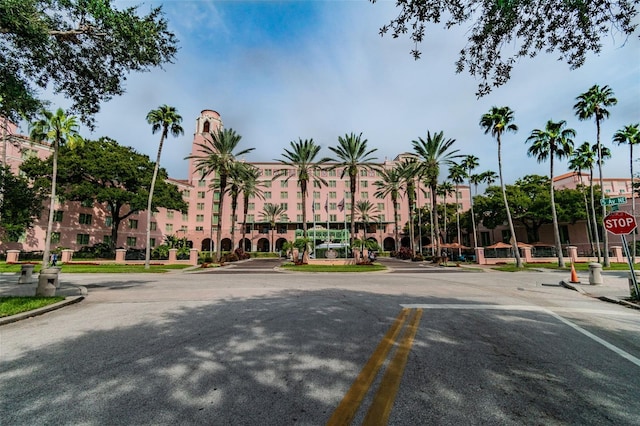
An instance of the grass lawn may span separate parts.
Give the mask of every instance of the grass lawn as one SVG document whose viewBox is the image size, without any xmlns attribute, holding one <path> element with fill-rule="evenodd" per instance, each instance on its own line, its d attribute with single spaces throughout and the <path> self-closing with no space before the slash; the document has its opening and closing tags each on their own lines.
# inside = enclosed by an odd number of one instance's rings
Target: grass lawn
<svg viewBox="0 0 640 426">
<path fill-rule="evenodd" d="M 150 269 L 146 270 L 143 265 L 121 264 L 110 263 L 100 264 L 92 264 L 88 262 L 83 264 L 65 264 L 61 265 L 61 272 L 68 273 L 163 273 L 172 270 L 178 270 L 190 267 L 191 265 L 178 264 L 170 265 L 157 265 L 151 264 Z M 8 265 L 4 262 L 0 262 L 0 272 L 12 272 L 19 273 L 21 269 L 20 264 L 12 264 Z M 41 265 L 36 265 L 34 272 L 39 272 Z"/>
<path fill-rule="evenodd" d="M 7 297 L 0 297 L 0 317 L 9 316 L 43 307 L 64 300 L 64 297 L 57 296 L 55 297 L 26 297 L 9 296 Z"/>
<path fill-rule="evenodd" d="M 542 269 L 557 269 L 569 271 L 571 268 L 571 263 L 566 261 L 566 266 L 563 268 L 559 268 L 557 263 L 524 263 L 524 269 L 518 269 L 515 264 L 497 265 L 490 269 L 507 272 L 516 272 L 521 270 Z M 603 268 L 604 271 L 628 271 L 629 267 L 627 263 L 611 263 L 611 267 Z M 578 271 L 589 271 L 588 263 L 575 263 L 574 268 Z M 640 266 L 634 266 L 634 270 L 640 268 Z"/>
<path fill-rule="evenodd" d="M 299 272 L 367 272 L 382 271 L 388 269 L 384 266 L 379 264 L 367 265 L 295 265 L 290 263 L 280 266 L 284 269 Z"/>
</svg>

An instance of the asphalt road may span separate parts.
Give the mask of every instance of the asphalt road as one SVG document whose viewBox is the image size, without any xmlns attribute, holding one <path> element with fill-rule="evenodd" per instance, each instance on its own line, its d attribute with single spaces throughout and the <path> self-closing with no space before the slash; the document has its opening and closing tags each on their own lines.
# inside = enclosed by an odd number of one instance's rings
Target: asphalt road
<svg viewBox="0 0 640 426">
<path fill-rule="evenodd" d="M 398 265 L 394 273 L 352 274 L 318 274 L 274 273 L 268 263 L 258 262 L 234 269 L 255 268 L 261 273 L 130 274 L 126 275 L 62 274 L 61 279 L 90 287 L 84 302 L 35 318 L 0 327 L 0 424 L 5 425 L 64 424 L 102 425 L 106 424 L 325 425 L 338 414 L 352 413 L 352 424 L 443 424 L 640 425 L 640 312 L 586 297 L 556 285 L 561 277 L 554 273 L 447 272 L 413 272 L 413 265 L 403 272 Z"/>
</svg>

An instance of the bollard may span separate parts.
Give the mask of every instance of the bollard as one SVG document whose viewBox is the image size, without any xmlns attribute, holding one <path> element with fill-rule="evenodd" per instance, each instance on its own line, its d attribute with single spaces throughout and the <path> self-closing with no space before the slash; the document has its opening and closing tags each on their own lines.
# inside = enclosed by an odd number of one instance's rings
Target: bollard
<svg viewBox="0 0 640 426">
<path fill-rule="evenodd" d="M 33 272 L 35 265 L 31 264 L 24 264 L 22 265 L 21 266 L 21 271 L 20 276 L 18 282 L 18 284 L 31 284 L 33 281 Z"/>
<path fill-rule="evenodd" d="M 589 266 L 589 284 L 592 285 L 599 285 L 603 284 L 602 271 L 602 265 L 594 262 L 595 263 L 589 263 L 588 268 Z"/>
<path fill-rule="evenodd" d="M 640 300 L 640 295 L 637 294 L 636 289 L 634 285 L 633 279 L 630 271 L 628 274 L 628 281 L 630 292 L 630 296 L 632 300 Z M 636 282 L 640 285 L 640 271 L 634 271 L 635 273 L 636 278 Z"/>
<path fill-rule="evenodd" d="M 41 276 L 42 274 L 49 275 L 55 275 L 55 280 L 54 284 L 56 288 L 60 288 L 59 277 L 58 275 L 61 269 L 60 267 L 46 267 L 48 268 L 43 268 L 40 272 Z"/>
<path fill-rule="evenodd" d="M 50 297 L 55 296 L 56 290 L 56 283 L 58 280 L 58 275 L 56 270 L 56 273 L 45 273 L 41 272 L 39 275 L 38 284 L 36 291 L 36 296 Z"/>
</svg>

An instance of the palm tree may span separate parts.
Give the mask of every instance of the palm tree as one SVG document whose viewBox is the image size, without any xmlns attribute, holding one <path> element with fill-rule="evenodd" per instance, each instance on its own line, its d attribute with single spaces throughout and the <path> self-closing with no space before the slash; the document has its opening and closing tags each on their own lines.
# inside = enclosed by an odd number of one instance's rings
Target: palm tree
<svg viewBox="0 0 640 426">
<path fill-rule="evenodd" d="M 513 111 L 508 107 L 497 107 L 493 106 L 488 113 L 482 115 L 480 122 L 480 126 L 485 129 L 485 134 L 491 133 L 496 139 L 498 146 L 498 157 L 499 175 L 502 193 L 510 231 L 511 235 L 511 240 L 516 261 L 516 266 L 521 269 L 523 265 L 519 252 L 516 236 L 510 211 L 507 199 L 502 170 L 501 143 L 502 134 L 506 131 L 517 132 L 518 128 L 513 122 Z"/>
<path fill-rule="evenodd" d="M 303 233 L 303 237 L 307 239 L 307 205 L 308 185 L 310 180 L 321 185 L 327 185 L 327 182 L 322 178 L 317 176 L 315 172 L 321 170 L 323 164 L 326 163 L 327 159 L 315 160 L 321 147 L 314 142 L 313 139 L 303 140 L 299 138 L 298 142 L 290 141 L 291 149 L 284 149 L 282 156 L 285 159 L 276 160 L 283 164 L 294 168 L 301 194 Z M 288 181 L 293 175 L 288 175 L 284 181 Z M 306 252 L 307 246 L 304 247 Z"/>
<path fill-rule="evenodd" d="M 217 181 L 219 185 L 220 196 L 218 203 L 218 213 L 219 217 L 216 235 L 216 240 L 217 260 L 220 261 L 222 255 L 221 246 L 221 240 L 223 220 L 224 195 L 226 191 L 229 177 L 237 157 L 244 155 L 254 150 L 254 148 L 245 149 L 238 152 L 234 152 L 242 137 L 232 129 L 219 129 L 219 128 L 205 137 L 205 142 L 196 144 L 200 150 L 200 154 L 187 157 L 187 159 L 194 159 L 195 170 L 202 172 L 203 177 L 213 173 L 217 174 Z"/>
<path fill-rule="evenodd" d="M 145 263 L 145 269 L 150 269 L 150 264 L 151 250 L 150 243 L 151 227 L 152 207 L 153 195 L 159 167 L 163 144 L 170 131 L 175 138 L 181 135 L 185 132 L 180 125 L 182 118 L 177 112 L 175 108 L 167 105 L 161 105 L 158 109 L 152 110 L 147 114 L 146 119 L 148 123 L 152 125 L 152 135 L 161 130 L 161 135 L 149 193 L 147 207 L 146 240 Z"/>
<path fill-rule="evenodd" d="M 282 220 L 286 220 L 286 211 L 281 204 L 266 203 L 263 207 L 263 211 L 261 213 L 262 221 L 270 223 L 271 233 L 271 251 L 275 252 L 274 238 L 274 234 L 276 223 Z"/>
<path fill-rule="evenodd" d="M 362 132 L 358 135 L 352 133 L 338 138 L 338 146 L 328 148 L 336 155 L 335 159 L 329 158 L 325 158 L 321 161 L 326 162 L 332 161 L 338 163 L 331 166 L 330 169 L 342 168 L 341 179 L 348 175 L 350 184 L 351 205 L 350 220 L 350 245 L 353 245 L 353 241 L 355 233 L 355 195 L 358 188 L 357 182 L 358 176 L 360 170 L 378 170 L 379 168 L 373 161 L 377 159 L 371 155 L 378 149 L 368 149 L 366 139 L 362 139 Z"/>
<path fill-rule="evenodd" d="M 550 190 L 552 217 L 554 232 L 554 236 L 558 260 L 558 266 L 563 269 L 565 265 L 562 250 L 562 244 L 560 238 L 554 193 L 554 158 L 562 159 L 571 155 L 573 150 L 573 139 L 576 134 L 575 130 L 570 128 L 566 128 L 566 121 L 562 120 L 558 122 L 554 122 L 549 119 L 544 130 L 538 129 L 534 129 L 526 141 L 533 143 L 528 150 L 528 155 L 536 158 L 538 162 L 545 161 L 548 157 L 550 164 Z"/>
<path fill-rule="evenodd" d="M 497 173 L 493 171 L 489 170 L 480 174 L 481 180 L 481 181 L 485 183 L 489 186 L 493 184 L 498 178 L 499 177 Z"/>
<path fill-rule="evenodd" d="M 372 221 L 377 221 L 377 217 L 376 215 L 378 212 L 376 207 L 368 200 L 361 200 L 356 203 L 356 211 L 363 225 L 363 248 L 365 248 L 365 244 L 367 240 L 367 230 L 368 224 Z"/>
<path fill-rule="evenodd" d="M 613 141 L 619 145 L 628 143 L 630 151 L 630 168 L 631 184 L 632 216 L 636 218 L 635 207 L 635 198 L 633 193 L 634 183 L 633 163 L 634 159 L 633 152 L 633 145 L 640 144 L 640 123 L 626 126 L 616 132 L 613 137 Z M 632 255 L 632 262 L 635 263 L 636 251 L 636 235 L 634 231 L 632 235 L 632 244 L 633 248 Z"/>
<path fill-rule="evenodd" d="M 462 244 L 461 238 L 460 219 L 459 185 L 464 182 L 464 178 L 468 176 L 467 170 L 463 164 L 453 164 L 449 169 L 449 173 L 448 178 L 452 181 L 455 186 L 456 202 L 456 218 L 457 240 L 458 244 Z M 461 257 L 461 247 L 458 251 L 458 256 Z M 473 209 L 471 212 L 473 222 Z M 475 224 L 474 226 L 474 235 L 475 233 Z M 474 239 L 475 241 L 475 234 Z"/>
<path fill-rule="evenodd" d="M 246 223 L 249 205 L 249 200 L 254 197 L 263 199 L 263 193 L 260 188 L 261 184 L 258 180 L 261 172 L 257 167 L 250 165 L 247 169 L 245 178 L 240 186 L 240 191 L 243 195 L 243 230 L 242 234 L 243 248 L 244 250 L 244 242 L 246 238 Z"/>
<path fill-rule="evenodd" d="M 402 185 L 402 180 L 398 167 L 394 166 L 393 168 L 380 170 L 380 178 L 382 178 L 374 183 L 378 189 L 375 193 L 376 198 L 384 199 L 388 196 L 390 197 L 393 204 L 394 224 L 394 231 L 395 245 L 394 249 L 397 251 L 399 248 L 398 211 L 398 199 L 401 195 Z"/>
<path fill-rule="evenodd" d="M 591 253 L 596 253 L 596 247 L 594 247 L 594 240 L 596 241 L 598 261 L 600 263 L 600 257 L 599 238 L 597 234 L 597 228 L 594 221 L 592 227 L 592 221 L 591 212 L 595 222 L 595 209 L 593 199 L 593 186 L 592 181 L 593 167 L 596 153 L 591 148 L 589 142 L 585 142 L 574 150 L 568 164 L 570 169 L 577 173 L 580 183 L 579 187 L 583 195 L 587 220 L 587 232 L 591 248 Z M 584 186 L 582 183 L 582 170 L 589 169 L 590 173 L 589 185 L 591 194 L 591 202 L 592 210 L 590 211 L 585 189 L 583 190 Z"/>
<path fill-rule="evenodd" d="M 474 247 L 474 251 L 477 247 L 477 230 L 473 202 L 473 198 L 471 194 L 471 180 L 472 172 L 479 164 L 479 160 L 477 156 L 471 155 L 466 155 L 461 163 L 462 167 L 466 170 L 466 175 L 469 179 L 470 199 L 470 205 L 472 224 Z M 477 185 L 476 187 L 476 193 L 477 191 Z"/>
<path fill-rule="evenodd" d="M 612 89 L 606 85 L 601 88 L 597 85 L 594 85 L 586 92 L 580 95 L 576 98 L 578 102 L 573 106 L 576 114 L 580 120 L 587 120 L 595 117 L 597 132 L 597 138 L 596 140 L 600 187 L 604 196 L 604 192 L 602 166 L 603 155 L 600 137 L 601 129 L 601 121 L 609 117 L 610 113 L 606 108 L 617 104 L 617 100 L 613 95 Z M 604 252 L 604 266 L 609 268 L 610 262 L 608 252 L 608 237 L 607 232 L 603 232 Z M 606 206 L 602 205 L 602 215 L 606 216 Z"/>
<path fill-rule="evenodd" d="M 436 191 L 438 195 L 442 196 L 443 204 L 443 228 L 444 232 L 443 237 L 443 242 L 447 245 L 447 205 L 446 200 L 448 196 L 454 193 L 454 189 L 453 185 L 449 182 L 445 181 L 438 185 Z"/>
<path fill-rule="evenodd" d="M 78 132 L 79 128 L 77 117 L 73 116 L 66 116 L 62 109 L 58 108 L 55 113 L 45 110 L 41 110 L 41 118 L 31 124 L 30 138 L 35 142 L 49 141 L 53 152 L 52 165 L 52 179 L 51 184 L 49 213 L 43 258 L 42 267 L 46 267 L 49 260 L 51 245 L 51 238 L 55 209 L 58 154 L 60 147 L 66 144 L 72 148 L 84 142 Z"/>
<path fill-rule="evenodd" d="M 436 253 L 439 253 L 439 228 L 437 210 L 437 188 L 440 171 L 441 166 L 450 166 L 455 163 L 455 159 L 462 156 L 457 154 L 459 150 L 451 150 L 452 146 L 455 142 L 455 139 L 445 139 L 443 131 L 432 134 L 428 130 L 426 140 L 420 139 L 412 141 L 414 152 L 420 157 L 421 163 L 420 168 L 424 181 L 431 190 L 432 211 L 434 212 L 434 221 L 435 245 Z"/>
<path fill-rule="evenodd" d="M 229 194 L 231 201 L 231 244 L 232 250 L 234 250 L 235 242 L 235 234 L 236 216 L 238 200 L 242 191 L 243 184 L 249 177 L 250 170 L 255 167 L 243 162 L 234 162 L 230 171 L 228 181 L 229 185 L 225 193 Z"/>
<path fill-rule="evenodd" d="M 409 218 L 408 219 L 409 229 L 410 249 L 415 256 L 415 238 L 413 214 L 415 210 L 416 190 L 416 179 L 418 179 L 420 170 L 418 160 L 414 157 L 403 158 L 402 162 L 397 165 L 399 176 L 401 180 L 401 186 L 404 190 L 407 196 Z"/>
</svg>

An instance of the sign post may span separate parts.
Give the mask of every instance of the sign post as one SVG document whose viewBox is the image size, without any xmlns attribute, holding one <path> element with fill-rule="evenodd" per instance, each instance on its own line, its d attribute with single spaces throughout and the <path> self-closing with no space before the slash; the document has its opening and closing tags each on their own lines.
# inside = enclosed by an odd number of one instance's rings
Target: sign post
<svg viewBox="0 0 640 426">
<path fill-rule="evenodd" d="M 630 271 L 631 277 L 631 281 L 635 290 L 636 298 L 640 299 L 640 289 L 635 274 L 632 260 L 626 237 L 626 235 L 633 231 L 637 226 L 635 218 L 627 212 L 615 211 L 606 216 L 603 221 L 605 229 L 609 232 L 615 235 L 620 235 L 623 245 L 624 256 L 626 256 Z"/>
</svg>

